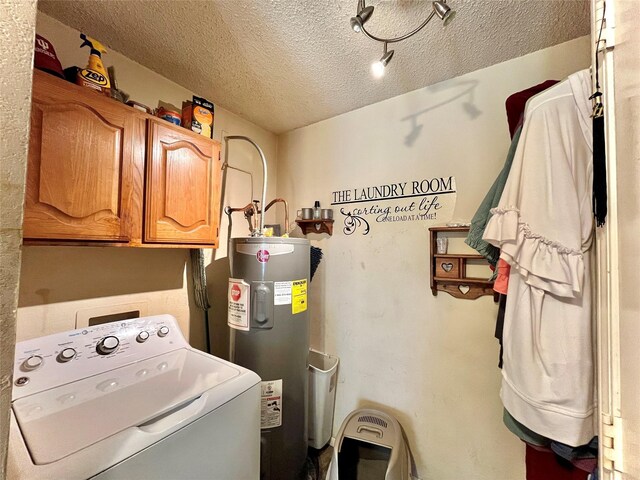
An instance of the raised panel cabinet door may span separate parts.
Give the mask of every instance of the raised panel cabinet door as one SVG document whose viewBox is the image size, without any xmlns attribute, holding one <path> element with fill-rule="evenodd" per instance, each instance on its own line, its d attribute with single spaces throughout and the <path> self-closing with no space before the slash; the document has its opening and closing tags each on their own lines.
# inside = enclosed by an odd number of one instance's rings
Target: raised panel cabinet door
<svg viewBox="0 0 640 480">
<path fill-rule="evenodd" d="M 157 121 L 149 120 L 145 228 L 145 241 L 156 243 L 203 244 L 218 247 L 219 210 L 221 173 L 218 143 L 168 124 L 161 120 Z"/>
<path fill-rule="evenodd" d="M 136 222 L 131 216 L 138 215 L 141 224 L 142 168 L 144 149 L 144 120 L 130 113 L 127 108 L 92 92 L 85 92 L 80 88 L 37 71 L 34 82 L 24 221 L 24 237 L 28 239 L 83 240 L 118 242 L 130 242 L 136 235 Z"/>
</svg>

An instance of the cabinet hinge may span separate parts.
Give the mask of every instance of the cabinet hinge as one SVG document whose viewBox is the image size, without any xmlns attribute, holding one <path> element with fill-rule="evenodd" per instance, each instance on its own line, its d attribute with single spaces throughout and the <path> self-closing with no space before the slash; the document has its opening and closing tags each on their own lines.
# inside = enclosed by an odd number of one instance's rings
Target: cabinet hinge
<svg viewBox="0 0 640 480">
<path fill-rule="evenodd" d="M 624 472 L 623 467 L 622 428 L 622 418 L 604 414 L 602 416 L 602 438 L 603 466 L 606 470 Z"/>
</svg>

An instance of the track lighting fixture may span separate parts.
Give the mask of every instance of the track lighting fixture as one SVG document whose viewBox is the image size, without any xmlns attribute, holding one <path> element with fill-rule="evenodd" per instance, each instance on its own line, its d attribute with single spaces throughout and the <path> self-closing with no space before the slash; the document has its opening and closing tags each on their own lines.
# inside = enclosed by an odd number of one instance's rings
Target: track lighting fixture
<svg viewBox="0 0 640 480">
<path fill-rule="evenodd" d="M 443 22 L 443 26 L 447 26 L 451 22 L 455 16 L 455 11 L 451 10 L 451 8 L 447 5 L 445 1 L 438 0 L 431 3 L 436 14 Z"/>
<path fill-rule="evenodd" d="M 364 25 L 368 20 L 371 16 L 374 10 L 374 6 L 367 6 L 358 11 L 357 15 L 349 20 L 352 28 L 356 33 L 360 33 L 362 30 Z"/>
<path fill-rule="evenodd" d="M 387 51 L 387 45 L 385 42 L 384 46 L 384 50 L 383 55 L 379 61 L 373 63 L 371 67 L 374 77 L 379 78 L 383 76 L 385 72 L 385 68 L 392 58 L 394 54 L 394 50 Z"/>
<path fill-rule="evenodd" d="M 380 61 L 376 62 L 372 65 L 372 72 L 377 77 L 384 75 L 386 65 L 388 64 L 394 54 L 394 50 L 387 51 L 387 44 L 399 42 L 404 40 L 414 35 L 423 29 L 436 14 L 439 19 L 443 21 L 443 26 L 447 26 L 455 16 L 455 11 L 448 6 L 445 0 L 437 0 L 432 2 L 432 10 L 424 21 L 415 29 L 403 35 L 393 38 L 380 38 L 368 32 L 364 26 L 374 12 L 374 6 L 365 6 L 365 0 L 358 0 L 357 10 L 358 14 L 350 19 L 351 28 L 357 33 L 362 32 L 366 37 L 384 44 L 384 54 Z"/>
</svg>

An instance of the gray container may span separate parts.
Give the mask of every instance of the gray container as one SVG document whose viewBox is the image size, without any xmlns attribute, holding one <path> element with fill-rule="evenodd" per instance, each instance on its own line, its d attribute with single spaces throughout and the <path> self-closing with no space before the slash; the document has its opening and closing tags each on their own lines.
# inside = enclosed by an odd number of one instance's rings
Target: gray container
<svg viewBox="0 0 640 480">
<path fill-rule="evenodd" d="M 308 426 L 308 380 L 309 316 L 306 290 L 308 286 L 310 262 L 309 240 L 267 237 L 263 238 L 232 238 L 229 253 L 232 279 L 241 279 L 250 285 L 249 331 L 231 329 L 230 346 L 231 361 L 256 372 L 262 379 L 261 479 L 268 480 L 298 479 L 305 468 L 307 453 Z"/>
<path fill-rule="evenodd" d="M 330 441 L 332 431 L 337 381 L 338 357 L 310 349 L 309 355 L 309 445 L 316 449 L 321 449 Z"/>
</svg>

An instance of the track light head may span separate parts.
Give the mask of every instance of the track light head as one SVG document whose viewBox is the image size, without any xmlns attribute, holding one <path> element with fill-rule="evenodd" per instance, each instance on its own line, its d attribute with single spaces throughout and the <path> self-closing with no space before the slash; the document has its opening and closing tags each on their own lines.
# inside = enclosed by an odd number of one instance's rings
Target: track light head
<svg viewBox="0 0 640 480">
<path fill-rule="evenodd" d="M 367 22 L 371 16 L 374 10 L 374 6 L 368 6 L 364 8 L 358 13 L 359 18 L 360 17 L 363 24 Z"/>
<path fill-rule="evenodd" d="M 386 51 L 385 52 L 382 57 L 379 61 L 373 63 L 371 67 L 372 73 L 374 77 L 379 78 L 384 76 L 386 67 L 392 58 L 394 54 L 394 50 Z"/>
<path fill-rule="evenodd" d="M 432 2 L 433 8 L 436 14 L 443 22 L 443 26 L 447 26 L 453 19 L 455 15 L 455 11 L 453 10 L 447 5 L 445 0 L 437 0 Z"/>
<path fill-rule="evenodd" d="M 389 63 L 392 58 L 394 54 L 394 50 L 389 50 L 391 51 L 385 52 L 380 61 L 385 67 Z"/>
<path fill-rule="evenodd" d="M 358 16 L 354 16 L 356 17 L 351 17 L 350 22 L 351 27 L 355 33 L 360 33 L 362 29 L 362 23 Z"/>
<path fill-rule="evenodd" d="M 350 21 L 351 28 L 357 33 L 360 33 L 362 29 L 364 24 L 368 21 L 372 14 L 374 10 L 374 6 L 368 6 L 363 8 L 358 12 L 356 16 L 351 18 Z"/>
</svg>

